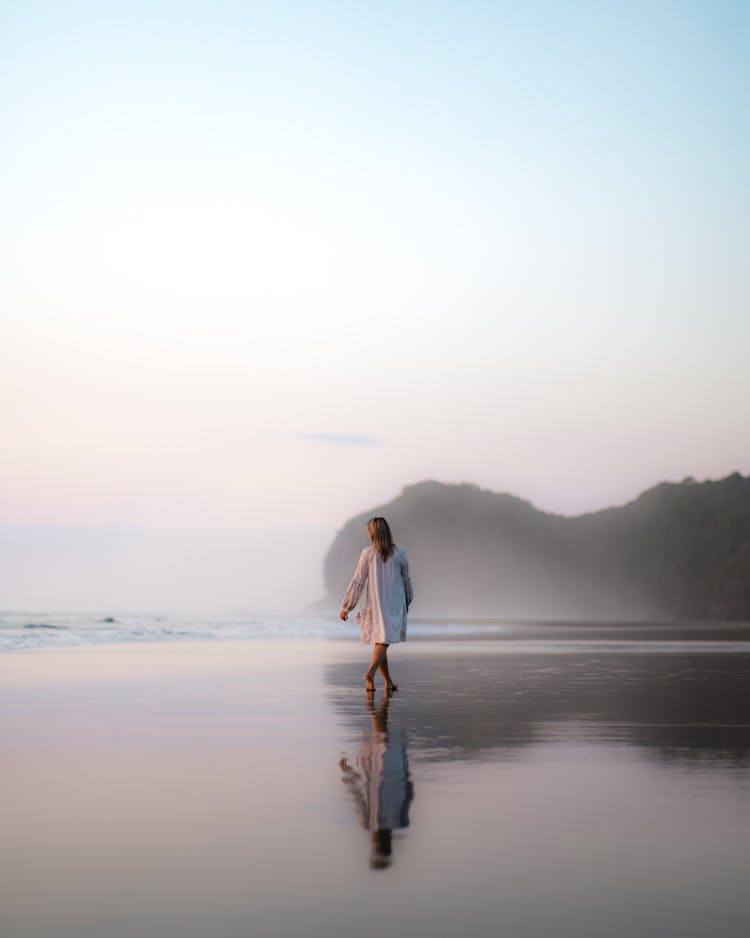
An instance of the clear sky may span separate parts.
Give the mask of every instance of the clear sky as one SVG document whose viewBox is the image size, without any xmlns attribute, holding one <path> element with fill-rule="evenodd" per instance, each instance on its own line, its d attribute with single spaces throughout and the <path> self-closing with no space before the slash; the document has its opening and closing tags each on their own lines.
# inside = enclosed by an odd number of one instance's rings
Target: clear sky
<svg viewBox="0 0 750 938">
<path fill-rule="evenodd" d="M 419 480 L 467 481 L 521 495 L 546 510 L 574 513 L 628 500 L 657 481 L 750 472 L 750 230 L 750 4 L 723 2 L 184 2 L 47 2 L 0 0 L 1 171 L 0 522 L 329 529 Z"/>
</svg>

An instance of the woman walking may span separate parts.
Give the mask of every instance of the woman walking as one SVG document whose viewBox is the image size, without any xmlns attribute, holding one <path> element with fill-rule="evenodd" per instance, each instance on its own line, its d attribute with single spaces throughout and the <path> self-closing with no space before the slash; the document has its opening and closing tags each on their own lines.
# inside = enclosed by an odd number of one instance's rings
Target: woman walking
<svg viewBox="0 0 750 938">
<path fill-rule="evenodd" d="M 360 625 L 360 643 L 374 645 L 372 657 L 365 679 L 366 692 L 375 692 L 374 675 L 379 669 L 384 679 L 386 692 L 390 694 L 399 688 L 390 677 L 387 655 L 388 645 L 406 640 L 407 613 L 413 597 L 406 550 L 394 543 L 389 525 L 384 517 L 373 517 L 366 523 L 371 545 L 362 551 L 353 577 L 345 594 L 339 615 L 342 620 L 348 620 L 348 614 L 362 597 L 362 605 L 356 617 Z"/>
</svg>

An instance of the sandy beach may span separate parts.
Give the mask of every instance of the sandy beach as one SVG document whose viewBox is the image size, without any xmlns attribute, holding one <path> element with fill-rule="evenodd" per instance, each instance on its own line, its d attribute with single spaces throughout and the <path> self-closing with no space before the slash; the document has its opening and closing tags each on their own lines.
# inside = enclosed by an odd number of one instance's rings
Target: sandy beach
<svg viewBox="0 0 750 938">
<path fill-rule="evenodd" d="M 4 938 L 176 936 L 401 935 L 620 935 L 741 936 L 750 926 L 746 879 L 750 850 L 750 659 L 743 632 L 732 631 L 736 647 L 664 641 L 658 649 L 579 642 L 562 649 L 496 641 L 424 641 L 392 649 L 392 668 L 402 688 L 390 701 L 369 702 L 360 688 L 366 653 L 357 644 L 336 641 L 201 641 L 39 649 L 0 655 L 0 724 L 3 756 L 0 904 Z"/>
</svg>

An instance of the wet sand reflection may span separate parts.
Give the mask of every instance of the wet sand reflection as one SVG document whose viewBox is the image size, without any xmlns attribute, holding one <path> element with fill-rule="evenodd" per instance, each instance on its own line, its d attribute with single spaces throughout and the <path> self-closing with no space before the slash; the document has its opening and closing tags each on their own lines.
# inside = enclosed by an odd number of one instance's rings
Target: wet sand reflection
<svg viewBox="0 0 750 938">
<path fill-rule="evenodd" d="M 409 824 L 409 808 L 414 796 L 414 787 L 409 774 L 406 733 L 401 729 L 393 729 L 388 727 L 388 712 L 391 698 L 386 694 L 376 708 L 372 695 L 367 695 L 364 705 L 371 722 L 363 728 L 358 753 L 353 759 L 342 758 L 339 763 L 343 782 L 356 807 L 361 826 L 371 833 L 370 868 L 383 869 L 391 865 L 392 858 L 392 830 L 406 828 Z"/>
<path fill-rule="evenodd" d="M 688 646 L 679 653 L 610 653 L 600 650 L 577 653 L 508 653 L 469 646 L 459 652 L 445 654 L 419 649 L 398 663 L 401 688 L 392 707 L 409 739 L 413 761 L 483 760 L 518 755 L 528 746 L 564 739 L 609 741 L 637 748 L 643 755 L 660 761 L 750 767 L 750 655 L 746 653 L 695 653 Z M 325 669 L 332 705 L 351 734 L 360 727 L 362 705 L 359 693 L 352 692 L 361 679 L 357 662 L 338 662 Z"/>
</svg>

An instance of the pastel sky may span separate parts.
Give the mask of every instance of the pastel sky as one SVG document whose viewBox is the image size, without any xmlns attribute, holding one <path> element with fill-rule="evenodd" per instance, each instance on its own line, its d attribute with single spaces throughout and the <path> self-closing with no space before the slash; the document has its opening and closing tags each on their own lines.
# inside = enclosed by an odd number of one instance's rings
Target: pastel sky
<svg viewBox="0 0 750 938">
<path fill-rule="evenodd" d="M 336 528 L 352 514 L 395 496 L 403 486 L 426 478 L 463 481 L 522 495 L 546 510 L 574 513 L 625 501 L 659 480 L 750 472 L 750 288 L 750 5 L 743 2 L 210 2 L 4 2 L 0 6 L 1 172 L 0 523 Z"/>
</svg>

